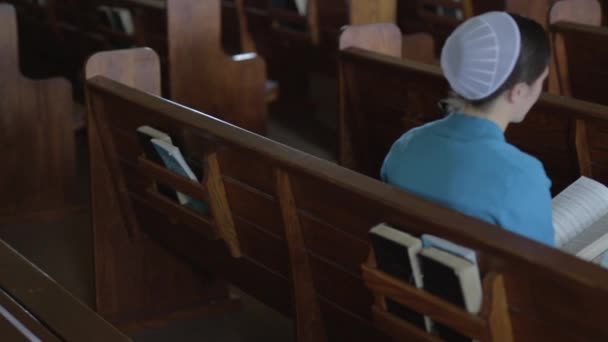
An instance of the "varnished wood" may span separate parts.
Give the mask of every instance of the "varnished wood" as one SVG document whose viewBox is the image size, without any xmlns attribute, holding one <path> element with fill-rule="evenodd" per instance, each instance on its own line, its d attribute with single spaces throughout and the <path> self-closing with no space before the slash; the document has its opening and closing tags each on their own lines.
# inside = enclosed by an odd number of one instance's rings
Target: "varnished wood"
<svg viewBox="0 0 608 342">
<path fill-rule="evenodd" d="M 484 280 L 484 301 L 486 305 L 479 314 L 487 319 L 488 329 L 488 335 L 484 341 L 489 341 L 514 342 L 512 326 L 509 313 L 507 294 L 505 290 L 504 279 L 500 274 L 493 273 L 486 276 Z"/>
<path fill-rule="evenodd" d="M 603 43 L 608 36 L 608 30 L 604 27 L 595 27 L 591 26 L 565 22 L 559 22 L 552 25 L 551 28 L 554 33 L 555 38 L 563 41 L 565 53 L 561 53 L 556 56 L 560 78 L 561 94 L 599 103 L 607 104 L 605 97 L 601 91 L 603 76 L 604 57 L 608 55 Z M 587 53 L 579 53 L 584 50 Z"/>
<path fill-rule="evenodd" d="M 437 321 L 456 329 L 460 332 L 468 336 L 479 338 L 483 337 L 487 328 L 487 323 L 481 318 L 475 315 L 468 313 L 461 308 L 424 291 L 413 287 L 402 282 L 374 268 L 364 265 L 363 268 L 363 279 L 372 292 L 379 293 L 396 301 L 420 313 L 428 316 Z"/>
<path fill-rule="evenodd" d="M 412 324 L 393 315 L 375 306 L 372 309 L 376 326 L 381 330 L 384 331 L 396 341 L 411 342 L 411 341 L 422 342 L 442 342 L 440 338 L 424 332 L 420 329 Z"/>
<path fill-rule="evenodd" d="M 401 32 L 395 24 L 385 23 L 375 23 L 377 24 L 357 25 L 350 25 L 344 28 L 340 36 L 339 46 L 340 50 L 350 47 L 356 47 L 369 50 L 399 58 L 402 56 L 402 37 Z"/>
<path fill-rule="evenodd" d="M 46 274 L 19 254 L 2 240 L 0 240 L 0 306 L 7 310 L 39 338 L 44 341 L 131 341 L 128 337 L 124 335 L 59 285 Z M 5 339 L 8 335 L 1 334 Z"/>
<path fill-rule="evenodd" d="M 435 43 L 431 34 L 424 33 L 405 34 L 402 39 L 402 58 L 412 60 L 418 61 L 430 64 L 438 64 L 438 61 L 435 55 L 434 49 Z"/>
<path fill-rule="evenodd" d="M 438 341 L 436 337 L 409 323 L 401 320 L 387 311 L 385 300 L 386 296 L 409 308 L 434 320 L 445 324 L 470 337 L 486 342 L 495 341 L 513 342 L 513 334 L 509 316 L 503 278 L 500 274 L 492 273 L 487 274 L 483 281 L 483 306 L 477 315 L 471 314 L 460 308 L 390 276 L 377 269 L 372 253 L 368 261 L 362 265 L 363 277 L 367 287 L 376 295 L 377 301 L 373 308 L 374 317 L 376 325 L 398 341 L 408 336 L 420 341 Z"/>
<path fill-rule="evenodd" d="M 296 333 L 297 341 L 307 342 L 326 341 L 326 336 L 314 286 L 311 270 L 306 250 L 302 232 L 302 228 L 299 220 L 288 174 L 280 169 L 275 172 L 278 199 L 280 204 L 283 220 L 285 227 L 285 237 L 289 252 L 292 278 L 295 313 Z"/>
<path fill-rule="evenodd" d="M 340 66 L 340 78 L 341 86 L 339 122 L 339 160 L 341 164 L 378 179 L 381 164 L 392 143 L 403 133 L 409 129 L 443 116 L 436 103 L 448 94 L 448 87 L 438 66 L 425 64 L 409 60 L 403 60 L 354 48 L 341 51 Z M 373 86 L 379 79 L 391 85 L 385 88 Z"/>
<path fill-rule="evenodd" d="M 161 93 L 160 60 L 157 54 L 152 50 L 148 48 L 137 48 L 135 49 L 116 50 L 96 53 L 88 59 L 85 68 L 85 73 L 88 79 L 99 74 L 122 83 L 127 84 L 160 97 Z"/>
<path fill-rule="evenodd" d="M 365 176 L 276 143 L 211 117 L 101 77 L 95 77 L 87 82 L 88 91 L 95 105 L 93 114 L 107 119 L 113 138 L 122 141 L 136 141 L 135 128 L 143 124 L 162 127 L 176 137 L 187 135 L 190 141 L 182 146 L 190 158 L 201 157 L 206 151 L 199 146 L 216 145 L 223 182 L 241 246 L 242 258 L 233 258 L 223 241 L 212 241 L 181 225 L 172 224 L 170 218 L 141 201 L 136 202 L 137 219 L 150 237 L 203 272 L 224 276 L 247 292 L 290 317 L 297 311 L 292 302 L 293 285 L 290 280 L 292 272 L 286 230 L 273 176 L 278 168 L 288 175 L 315 290 L 328 340 L 381 341 L 390 339 L 372 324 L 374 297 L 366 288 L 358 270 L 369 254 L 368 236 L 369 228 L 381 221 L 414 235 L 426 233 L 440 236 L 473 249 L 484 256 L 485 271 L 502 274 L 514 340 L 542 340 L 548 336 L 554 340 L 602 340 L 608 338 L 608 329 L 600 314 L 608 302 L 608 273 L 596 266 L 541 244 L 426 201 Z M 146 190 L 136 175 L 132 173 L 125 162 L 124 174 L 130 190 L 136 195 Z M 140 152 L 124 144 L 114 144 L 122 161 L 135 160 Z M 568 101 L 557 98 L 554 105 L 575 106 Z M 484 305 L 500 305 L 502 300 L 485 299 Z M 500 319 L 492 322 L 507 329 L 507 321 Z M 474 329 L 482 318 L 476 317 L 468 329 Z M 594 142 L 595 130 L 588 139 Z"/>
<path fill-rule="evenodd" d="M 235 225 L 227 198 L 226 192 L 221 177 L 221 172 L 217 154 L 215 152 L 207 155 L 205 159 L 208 174 L 206 182 L 206 186 L 208 189 L 208 196 L 210 199 L 211 210 L 219 231 L 219 234 L 226 243 L 233 257 L 241 257 L 242 253 L 240 248 L 238 235 L 235 230 Z"/>
<path fill-rule="evenodd" d="M 103 151 L 99 123 L 90 116 L 95 105 L 88 96 L 89 126 L 88 131 L 91 166 L 91 200 L 95 250 L 96 311 L 125 330 L 135 331 L 147 326 L 157 326 L 171 317 L 207 315 L 217 311 L 234 310 L 239 306 L 229 295 L 224 284 L 210 277 L 194 273 L 190 268 L 152 242 L 133 227 L 132 203 L 125 188 L 121 188 L 114 177 L 110 175 L 109 156 Z M 154 95 L 160 95 L 160 60 L 154 51 L 142 48 L 98 53 L 90 58 L 85 71 L 86 78 L 102 75 Z M 177 208 L 153 195 L 144 194 L 156 208 L 174 213 L 178 211 L 181 220 L 198 228 L 196 232 L 212 240 L 216 232 L 209 228 L 204 230 L 201 217 L 190 212 L 184 212 L 182 207 Z M 141 267 L 145 260 L 154 263 L 153 267 Z M 121 164 L 114 159 L 114 170 L 120 170 Z M 119 197 L 126 206 L 120 205 Z M 152 302 L 148 298 L 158 298 Z M 113 141 L 106 136 L 106 141 Z M 121 212 L 121 217 L 114 215 Z"/>
<path fill-rule="evenodd" d="M 505 0 L 505 10 L 519 15 L 527 17 L 536 21 L 546 29 L 548 29 L 548 14 L 551 4 L 556 0 L 537 0 L 533 1 L 519 0 Z"/>
<path fill-rule="evenodd" d="M 256 52 L 257 50 L 255 44 L 248 27 L 248 21 L 247 16 L 245 12 L 245 0 L 234 0 L 236 10 L 239 23 L 239 33 L 241 45 L 241 52 Z"/>
<path fill-rule="evenodd" d="M 608 36 L 608 30 L 604 27 L 599 27 L 601 20 L 600 6 L 597 1 L 587 1 L 580 0 L 571 2 L 567 1 L 559 1 L 551 10 L 551 28 L 554 44 L 555 73 L 559 84 L 558 90 L 560 94 L 599 103 L 608 104 L 599 88 L 604 80 L 602 71 L 604 56 L 608 56 L 607 52 L 602 43 Z"/>
<path fill-rule="evenodd" d="M 2 25 L 0 33 L 0 143 L 3 153 L 0 175 L 0 192 L 4 194 L 0 200 L 0 220 L 14 222 L 31 217 L 56 217 L 83 205 L 78 203 L 74 181 L 76 173 L 75 148 L 72 117 L 73 107 L 70 83 L 61 77 L 43 80 L 31 80 L 21 75 L 19 62 L 17 20 L 13 6 L 6 4 L 0 4 L 0 21 Z"/>
<path fill-rule="evenodd" d="M 377 23 L 396 23 L 397 9 L 397 1 L 393 0 L 386 0 L 382 1 L 372 0 L 350 0 L 349 14 L 350 12 L 349 21 L 349 25 L 357 25 Z"/>
<path fill-rule="evenodd" d="M 396 25 L 388 23 L 375 23 L 377 24 L 357 25 L 350 25 L 343 28 L 340 36 L 339 49 L 343 50 L 350 47 L 355 47 L 395 57 L 408 59 L 430 64 L 437 64 L 434 54 L 434 41 L 432 36 L 427 33 L 418 33 L 403 35 Z"/>
<path fill-rule="evenodd" d="M 260 134 L 265 134 L 267 122 L 266 93 L 266 68 L 264 60 L 254 53 L 249 53 L 232 56 L 227 55 L 222 48 L 221 41 L 220 0 L 199 1 L 195 0 L 168 0 L 167 5 L 171 98 L 180 103 L 212 114 L 236 125 Z"/>
<path fill-rule="evenodd" d="M 552 25 L 558 22 L 567 22 L 593 26 L 601 26 L 601 8 L 600 3 L 596 0 L 562 0 L 556 2 L 551 8 L 549 15 L 549 24 Z M 567 56 L 566 46 L 562 35 L 553 33 L 552 38 L 553 57 L 551 61 L 550 71 L 548 83 L 548 91 L 555 94 L 560 94 L 570 96 L 571 94 L 569 83 Z"/>
</svg>

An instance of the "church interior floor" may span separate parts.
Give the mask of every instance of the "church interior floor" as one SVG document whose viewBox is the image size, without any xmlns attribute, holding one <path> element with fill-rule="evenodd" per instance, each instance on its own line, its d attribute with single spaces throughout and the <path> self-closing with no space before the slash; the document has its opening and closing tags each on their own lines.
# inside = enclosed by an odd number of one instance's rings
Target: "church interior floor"
<svg viewBox="0 0 608 342">
<path fill-rule="evenodd" d="M 92 306 L 94 302 L 94 287 L 92 235 L 89 210 L 84 210 L 69 217 L 50 223 L 39 224 L 31 223 L 0 225 L 0 238 L 4 240 L 86 304 Z M 175 321 L 163 327 L 143 330 L 132 336 L 137 341 L 217 341 L 221 342 L 244 341 L 293 341 L 293 326 L 291 321 L 235 288 L 234 290 L 243 299 L 244 309 L 240 311 L 210 318 Z M 335 144 L 337 140 L 334 123 L 337 94 L 322 78 L 313 82 L 313 97 L 319 97 L 323 106 L 317 106 L 313 114 L 295 117 L 272 115 L 268 130 L 269 138 L 328 160 L 335 161 Z M 85 134 L 81 133 L 77 135 L 78 144 L 79 176 L 76 180 L 81 186 L 82 202 L 88 202 L 88 163 Z"/>
</svg>

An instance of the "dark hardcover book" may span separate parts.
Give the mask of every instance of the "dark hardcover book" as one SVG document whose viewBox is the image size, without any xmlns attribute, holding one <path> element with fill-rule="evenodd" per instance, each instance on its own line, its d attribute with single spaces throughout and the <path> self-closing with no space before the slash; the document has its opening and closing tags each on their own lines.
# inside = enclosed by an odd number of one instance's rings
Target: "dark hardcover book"
<svg viewBox="0 0 608 342">
<path fill-rule="evenodd" d="M 417 253 L 422 249 L 422 244 L 420 240 L 404 232 L 395 229 L 385 224 L 379 224 L 370 230 L 370 238 L 378 268 L 384 272 L 396 278 L 420 288 L 422 287 L 422 279 L 417 258 Z M 424 330 L 430 330 L 430 321 L 424 316 L 386 297 L 387 310 L 391 313 L 415 325 Z"/>
<path fill-rule="evenodd" d="M 437 296 L 455 305 L 462 307 L 471 313 L 476 314 L 480 310 L 482 298 L 481 282 L 477 265 L 465 259 L 432 247 L 422 249 L 419 255 L 419 259 L 422 273 L 424 274 L 424 289 L 428 292 Z M 459 333 L 448 327 L 442 324 L 435 322 L 433 326 L 438 335 L 444 340 L 458 342 L 463 341 L 470 342 L 472 339 Z"/>
</svg>

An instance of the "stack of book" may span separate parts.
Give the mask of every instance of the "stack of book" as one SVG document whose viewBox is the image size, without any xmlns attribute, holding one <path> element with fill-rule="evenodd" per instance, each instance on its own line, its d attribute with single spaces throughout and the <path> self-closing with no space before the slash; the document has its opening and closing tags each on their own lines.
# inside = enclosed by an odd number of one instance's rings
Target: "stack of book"
<svg viewBox="0 0 608 342">
<path fill-rule="evenodd" d="M 378 268 L 389 275 L 422 289 L 464 309 L 473 314 L 479 313 L 482 301 L 482 289 L 475 251 L 431 235 L 423 235 L 419 238 L 381 223 L 370 230 L 370 238 Z M 552 207 L 555 232 L 556 247 L 567 253 L 608 268 L 608 187 L 587 177 L 581 177 L 553 199 Z M 450 329 L 387 298 L 386 303 L 388 311 L 448 341 L 472 341 L 467 337 L 463 336 Z"/>
<path fill-rule="evenodd" d="M 413 285 L 464 309 L 473 314 L 478 313 L 481 307 L 482 299 L 482 289 L 476 255 L 474 251 L 452 243 L 446 240 L 430 235 L 423 235 L 419 238 L 393 228 L 385 224 L 379 224 L 370 230 L 370 238 L 378 268 L 388 274 L 409 284 Z M 470 341 L 472 340 L 439 323 L 433 322 L 430 318 L 415 312 L 387 298 L 386 303 L 389 312 L 427 331 L 435 333 L 443 339 L 450 341 Z"/>
</svg>

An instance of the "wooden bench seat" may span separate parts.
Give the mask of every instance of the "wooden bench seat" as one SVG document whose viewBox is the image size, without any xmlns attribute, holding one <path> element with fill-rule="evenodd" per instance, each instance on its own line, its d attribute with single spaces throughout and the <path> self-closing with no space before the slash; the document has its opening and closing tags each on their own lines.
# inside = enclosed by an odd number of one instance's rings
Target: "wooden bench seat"
<svg viewBox="0 0 608 342">
<path fill-rule="evenodd" d="M 128 337 L 124 335 L 59 285 L 46 274 L 18 253 L 2 240 L 0 240 L 0 335 L 4 341 L 38 341 L 106 341 L 110 342 L 131 341 Z"/>
<path fill-rule="evenodd" d="M 499 311 L 506 330 L 516 340 L 540 340 L 565 341 L 577 338 L 595 340 L 608 338 L 608 329 L 600 314 L 608 302 L 608 273 L 596 266 L 493 226 L 478 221 L 398 190 L 371 178 L 269 140 L 214 118 L 113 80 L 101 72 L 87 82 L 91 135 L 96 137 L 91 149 L 93 170 L 108 170 L 102 174 L 94 174 L 92 193 L 96 237 L 97 289 L 99 308 L 114 302 L 114 314 L 132 311 L 133 305 L 144 311 L 152 304 L 126 299 L 125 294 L 140 291 L 152 297 L 157 293 L 182 293 L 180 304 L 186 303 L 189 295 L 195 303 L 196 293 L 181 291 L 182 286 L 191 289 L 191 278 L 168 284 L 170 266 L 179 267 L 174 259 L 170 264 L 136 256 L 142 245 L 165 249 L 182 260 L 198 274 L 226 279 L 294 320 L 299 341 L 389 341 L 389 328 L 374 319 L 372 308 L 374 300 L 361 272 L 361 264 L 367 264 L 369 252 L 368 230 L 379 222 L 386 222 L 413 235 L 431 233 L 477 250 L 483 257 L 483 276 L 497 290 L 488 290 L 490 298 L 504 287 L 506 305 Z M 199 161 L 202 166 L 201 183 L 185 180 L 145 158 L 135 131 L 140 125 L 149 125 L 169 133 L 191 163 Z M 208 216 L 182 208 L 160 195 L 154 185 L 160 182 L 205 202 L 212 208 Z M 481 331 L 459 325 L 459 331 L 479 337 L 491 319 L 482 315 L 465 317 Z M 408 331 L 401 338 L 411 341 L 424 333 Z M 464 314 L 457 310 L 445 314 L 453 319 Z M 398 293 L 415 301 L 422 295 Z M 174 298 L 161 304 L 168 308 L 175 304 Z M 495 274 L 503 278 L 504 284 L 492 280 Z M 506 335 L 485 340 L 503 341 Z M 160 271 L 158 264 L 169 267 Z M 131 274 L 127 279 L 119 274 Z"/>
</svg>

